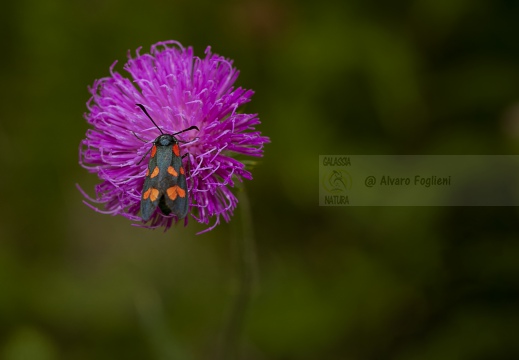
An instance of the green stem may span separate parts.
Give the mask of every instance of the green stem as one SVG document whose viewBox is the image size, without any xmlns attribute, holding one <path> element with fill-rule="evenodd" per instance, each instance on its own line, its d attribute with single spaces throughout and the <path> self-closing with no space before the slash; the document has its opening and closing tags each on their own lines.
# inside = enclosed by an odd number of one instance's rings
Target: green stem
<svg viewBox="0 0 519 360">
<path fill-rule="evenodd" d="M 238 195 L 240 213 L 238 214 L 240 219 L 233 219 L 232 224 L 232 249 L 235 272 L 236 270 L 233 292 L 232 306 L 222 336 L 218 359 L 223 360 L 236 360 L 240 358 L 242 343 L 242 334 L 245 316 L 251 297 L 252 292 L 256 286 L 257 282 L 257 264 L 255 246 L 253 234 L 252 217 L 250 205 L 244 185 L 240 184 Z"/>
</svg>

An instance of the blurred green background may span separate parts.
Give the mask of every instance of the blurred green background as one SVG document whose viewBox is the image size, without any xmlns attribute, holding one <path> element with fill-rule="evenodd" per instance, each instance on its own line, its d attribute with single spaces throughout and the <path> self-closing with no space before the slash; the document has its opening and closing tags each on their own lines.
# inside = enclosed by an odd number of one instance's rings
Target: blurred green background
<svg viewBox="0 0 519 360">
<path fill-rule="evenodd" d="M 519 359 L 519 272 L 518 213 L 516 207 L 419 207 L 318 207 L 318 154 L 516 154 L 519 150 L 519 2 L 507 0 L 339 1 L 252 0 L 196 1 L 105 1 L 24 0 L 3 2 L 0 16 L 2 55 L 0 59 L 1 100 L 0 153 L 2 199 L 0 207 L 0 360 L 99 359 L 385 359 Z M 86 88 L 97 78 L 107 76 L 110 65 L 118 59 L 120 72 L 128 51 L 142 46 L 145 53 L 154 42 L 175 38 L 202 56 L 207 44 L 217 53 L 233 59 L 241 73 L 237 85 L 257 91 L 245 111 L 258 113 L 262 121 L 259 129 L 272 139 L 246 187 L 252 211 L 257 261 L 257 276 L 251 301 L 242 313 L 243 335 L 233 343 L 240 349 L 222 353 L 222 343 L 240 277 L 234 256 L 233 221 L 197 237 L 195 233 L 205 228 L 194 222 L 165 232 L 135 228 L 127 219 L 98 214 L 86 207 L 74 184 L 79 183 L 91 194 L 98 179 L 78 166 L 78 146 L 88 127 L 83 117 L 89 95 Z M 234 222 L 241 222 L 239 206 Z"/>
</svg>

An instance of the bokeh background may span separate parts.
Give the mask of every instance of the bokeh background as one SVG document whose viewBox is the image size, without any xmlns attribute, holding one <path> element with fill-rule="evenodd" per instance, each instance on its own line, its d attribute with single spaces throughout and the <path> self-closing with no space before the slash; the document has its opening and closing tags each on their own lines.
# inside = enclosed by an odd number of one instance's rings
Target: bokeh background
<svg viewBox="0 0 519 360">
<path fill-rule="evenodd" d="M 337 1 L 256 0 L 190 1 L 106 1 L 23 0 L 3 2 L 0 20 L 2 54 L 0 58 L 0 157 L 2 198 L 0 202 L 0 360 L 100 359 L 401 359 L 519 359 L 519 221 L 516 207 L 368 207 L 318 207 L 318 154 L 516 154 L 519 150 L 519 2 L 507 0 Z M 154 42 L 175 38 L 202 56 L 207 44 L 217 53 L 233 59 L 241 72 L 237 85 L 257 91 L 245 111 L 259 113 L 262 133 L 272 138 L 254 172 L 254 180 L 246 184 L 254 231 L 256 264 L 250 296 L 229 339 L 229 323 L 242 275 L 237 265 L 233 221 L 197 237 L 203 227 L 194 222 L 165 232 L 136 228 L 126 219 L 96 213 L 83 204 L 76 182 L 92 195 L 97 179 L 78 166 L 78 146 L 88 127 L 82 116 L 89 96 L 86 88 L 97 78 L 107 76 L 110 65 L 118 59 L 120 72 L 128 51 L 142 46 L 145 53 Z M 234 222 L 245 220 L 239 207 Z"/>
</svg>

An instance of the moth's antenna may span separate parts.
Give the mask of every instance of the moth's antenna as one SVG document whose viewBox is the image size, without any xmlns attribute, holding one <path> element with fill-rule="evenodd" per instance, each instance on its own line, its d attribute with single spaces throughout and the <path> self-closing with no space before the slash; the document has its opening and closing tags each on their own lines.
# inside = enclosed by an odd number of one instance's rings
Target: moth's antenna
<svg viewBox="0 0 519 360">
<path fill-rule="evenodd" d="M 190 127 L 180 131 L 173 134 L 170 134 L 174 136 L 175 135 L 188 131 L 195 129 L 198 131 L 199 131 L 199 128 L 198 127 L 193 125 L 193 126 Z"/>
<path fill-rule="evenodd" d="M 141 104 L 137 104 L 135 105 L 141 108 L 141 109 L 151 121 L 159 130 L 162 133 L 160 134 L 164 134 L 163 132 L 154 121 L 148 113 L 144 106 Z"/>
</svg>

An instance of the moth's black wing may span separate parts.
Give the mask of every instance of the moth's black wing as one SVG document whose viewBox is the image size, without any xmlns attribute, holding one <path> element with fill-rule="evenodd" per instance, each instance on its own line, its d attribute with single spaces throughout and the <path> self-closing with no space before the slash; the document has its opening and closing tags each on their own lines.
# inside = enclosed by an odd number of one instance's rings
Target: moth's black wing
<svg viewBox="0 0 519 360">
<path fill-rule="evenodd" d="M 159 185 L 159 177 L 156 169 L 158 169 L 157 164 L 157 148 L 155 144 L 151 151 L 151 155 L 146 176 L 143 187 L 141 199 L 141 216 L 142 220 L 146 222 L 150 219 L 158 205 L 163 194 L 161 193 L 163 192 Z"/>
<path fill-rule="evenodd" d="M 185 171 L 182 165 L 182 161 L 181 157 L 177 156 L 172 158 L 171 165 L 168 172 L 169 178 L 168 176 L 169 181 L 165 189 L 163 198 L 164 206 L 179 219 L 183 219 L 187 215 L 189 202 L 187 184 Z M 161 206 L 163 213 L 165 209 Z"/>
</svg>

